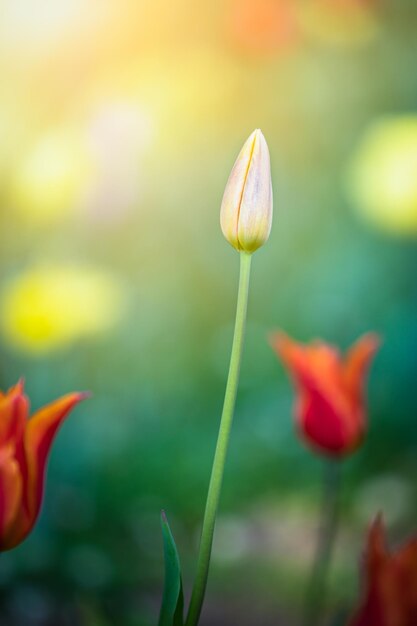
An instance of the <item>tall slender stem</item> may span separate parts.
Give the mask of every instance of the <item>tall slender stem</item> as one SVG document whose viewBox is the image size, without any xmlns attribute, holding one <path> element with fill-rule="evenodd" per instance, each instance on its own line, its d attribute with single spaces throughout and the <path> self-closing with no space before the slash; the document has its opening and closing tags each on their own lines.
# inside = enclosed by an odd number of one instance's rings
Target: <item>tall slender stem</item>
<svg viewBox="0 0 417 626">
<path fill-rule="evenodd" d="M 235 325 L 228 377 L 226 386 L 224 402 L 216 448 L 209 485 L 200 543 L 197 571 L 187 618 L 185 626 L 196 626 L 198 623 L 204 599 L 208 576 L 213 539 L 216 518 L 232 424 L 236 398 L 243 349 L 249 286 L 251 259 L 251 255 L 241 251 L 240 256 L 240 273 Z"/>
<path fill-rule="evenodd" d="M 316 551 L 306 593 L 304 620 L 304 626 L 319 626 L 325 598 L 327 577 L 336 536 L 337 532 L 339 513 L 340 471 L 340 461 L 326 461 L 323 476 L 323 490 L 321 510 L 321 520 L 317 540 Z"/>
</svg>

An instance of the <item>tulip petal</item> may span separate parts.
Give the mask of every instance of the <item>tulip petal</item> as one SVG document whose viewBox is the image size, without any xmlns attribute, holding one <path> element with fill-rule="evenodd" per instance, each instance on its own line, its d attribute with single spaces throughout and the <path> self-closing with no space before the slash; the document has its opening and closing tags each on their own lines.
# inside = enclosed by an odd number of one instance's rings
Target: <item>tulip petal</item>
<svg viewBox="0 0 417 626">
<path fill-rule="evenodd" d="M 402 549 L 398 555 L 397 562 L 401 578 L 400 581 L 401 588 L 405 597 L 403 601 L 407 608 L 405 617 L 409 620 L 409 624 L 417 624 L 417 537 L 407 543 Z"/>
<path fill-rule="evenodd" d="M 403 570 L 408 570 L 414 574 L 413 580 L 417 583 L 417 538 L 408 542 L 398 553 L 397 558 L 399 565 Z M 417 605 L 417 595 L 416 597 L 416 607 Z M 416 589 L 416 595 L 417 593 L 417 587 Z"/>
<path fill-rule="evenodd" d="M 385 558 L 387 553 L 385 534 L 385 530 L 382 516 L 378 515 L 371 527 L 369 533 L 365 559 L 366 568 L 369 576 L 373 576 L 377 572 Z"/>
<path fill-rule="evenodd" d="M 344 368 L 344 380 L 348 391 L 357 402 L 361 402 L 367 373 L 373 358 L 379 347 L 381 342 L 379 337 L 374 333 L 368 333 L 359 339 L 351 348 L 347 353 Z"/>
<path fill-rule="evenodd" d="M 319 341 L 308 346 L 304 346 L 294 341 L 281 331 L 272 335 L 271 342 L 272 346 L 290 372 L 293 379 L 300 391 L 309 392 L 323 396 L 328 402 L 334 403 L 339 410 L 345 410 L 346 404 L 342 394 L 342 365 L 339 352 L 331 346 Z"/>
<path fill-rule="evenodd" d="M 373 524 L 369 533 L 365 561 L 365 582 L 363 599 L 349 626 L 416 626 L 417 618 L 417 538 L 408 542 L 400 549 L 391 553 L 386 547 L 384 526 L 381 517 L 378 517 Z"/>
<path fill-rule="evenodd" d="M 71 393 L 40 409 L 28 422 L 25 434 L 25 450 L 27 469 L 27 478 L 25 492 L 25 502 L 29 517 L 30 526 L 35 521 L 40 509 L 43 492 L 45 469 L 50 449 L 58 429 L 65 418 L 73 408 L 77 404 L 89 395 L 84 393 Z"/>
<path fill-rule="evenodd" d="M 253 131 L 243 146 L 236 160 L 228 179 L 222 201 L 220 216 L 221 227 L 224 235 L 231 245 L 240 250 L 238 235 L 239 216 L 241 208 L 242 199 L 252 155 L 257 131 Z"/>
<path fill-rule="evenodd" d="M 385 565 L 388 556 L 386 551 L 385 532 L 382 517 L 379 515 L 372 525 L 369 532 L 366 550 L 364 557 L 364 567 L 365 581 L 364 598 L 360 609 L 350 623 L 349 621 L 349 626 L 375 626 L 384 624 L 384 606 L 381 601 L 380 592 L 380 586 L 381 578 L 385 573 Z"/>
<path fill-rule="evenodd" d="M 261 131 L 257 130 L 254 134 L 254 140 L 240 205 L 238 225 L 238 235 L 239 247 L 247 252 L 253 252 L 265 243 L 269 236 L 271 230 L 273 205 L 271 177 L 269 150 L 265 139 Z"/>
<path fill-rule="evenodd" d="M 310 345 L 305 346 L 293 340 L 283 332 L 279 331 L 271 336 L 271 344 L 274 350 L 275 350 L 298 383 L 310 385 L 313 378 L 323 384 L 327 381 L 340 383 L 341 361 L 339 352 L 333 347 L 320 341 L 316 341 Z"/>
<path fill-rule="evenodd" d="M 358 445 L 359 441 L 353 439 L 349 430 L 347 421 L 344 416 L 326 397 L 316 390 L 309 393 L 305 398 L 300 401 L 296 414 L 299 427 L 300 436 L 307 440 L 310 446 L 319 451 L 330 456 L 338 457 L 351 451 Z"/>
<path fill-rule="evenodd" d="M 29 403 L 28 399 L 23 393 L 23 383 L 21 380 L 17 385 L 10 389 L 8 393 L 0 395 L 0 447 L 11 443 L 17 445 L 22 438 L 29 410 Z"/>
<path fill-rule="evenodd" d="M 310 386 L 314 386 L 314 382 L 313 378 L 314 372 L 310 372 L 307 366 L 306 352 L 303 346 L 293 340 L 283 332 L 279 331 L 271 336 L 270 341 L 272 347 L 288 370 L 296 386 L 302 390 Z"/>
<path fill-rule="evenodd" d="M 8 549 L 7 539 L 10 529 L 17 515 L 22 495 L 22 478 L 17 461 L 13 457 L 13 448 L 10 446 L 2 449 L 0 453 L 0 550 Z"/>
</svg>

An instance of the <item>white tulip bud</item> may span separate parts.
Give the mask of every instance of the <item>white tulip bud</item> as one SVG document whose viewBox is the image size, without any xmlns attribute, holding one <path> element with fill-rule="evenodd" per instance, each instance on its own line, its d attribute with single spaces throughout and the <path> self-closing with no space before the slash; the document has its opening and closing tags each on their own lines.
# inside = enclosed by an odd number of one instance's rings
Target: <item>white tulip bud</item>
<svg viewBox="0 0 417 626">
<path fill-rule="evenodd" d="M 229 243 L 239 251 L 250 253 L 254 252 L 266 242 L 269 236 L 272 223 L 273 203 L 269 151 L 266 141 L 261 131 L 257 129 L 250 136 L 245 143 L 233 167 L 226 186 L 222 201 L 220 219 L 222 231 Z"/>
</svg>

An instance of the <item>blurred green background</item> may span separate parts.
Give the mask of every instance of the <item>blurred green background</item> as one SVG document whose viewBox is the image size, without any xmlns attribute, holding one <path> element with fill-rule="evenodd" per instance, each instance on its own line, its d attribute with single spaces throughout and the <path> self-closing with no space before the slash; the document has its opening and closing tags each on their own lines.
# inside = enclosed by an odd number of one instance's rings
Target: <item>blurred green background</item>
<svg viewBox="0 0 417 626">
<path fill-rule="evenodd" d="M 416 311 L 417 159 L 417 6 L 414 0 L 247 0 L 206 1 L 130 0 L 0 0 L 0 384 L 5 390 L 23 374 L 34 409 L 70 390 L 91 389 L 93 398 L 79 407 L 61 430 L 51 458 L 44 512 L 28 542 L 0 558 L 0 623 L 5 626 L 153 626 L 157 620 L 163 573 L 159 510 L 165 508 L 180 548 L 187 595 L 192 581 L 199 531 L 226 380 L 237 286 L 238 256 L 222 237 L 218 214 L 225 183 L 241 145 L 256 126 L 263 130 L 271 152 L 275 213 L 270 241 L 254 258 L 246 348 L 203 625 L 297 624 L 316 529 L 322 461 L 306 451 L 293 432 L 291 385 L 267 342 L 269 331 L 280 328 L 303 342 L 319 336 L 344 348 L 369 329 L 381 334 L 384 342 L 372 369 L 369 390 L 370 432 L 362 449 L 345 464 L 344 517 L 333 566 L 329 609 L 349 607 L 357 595 L 359 558 L 366 528 L 374 515 L 382 509 L 393 540 L 410 534 L 416 522 L 417 437 L 415 388 L 417 343 Z"/>
</svg>

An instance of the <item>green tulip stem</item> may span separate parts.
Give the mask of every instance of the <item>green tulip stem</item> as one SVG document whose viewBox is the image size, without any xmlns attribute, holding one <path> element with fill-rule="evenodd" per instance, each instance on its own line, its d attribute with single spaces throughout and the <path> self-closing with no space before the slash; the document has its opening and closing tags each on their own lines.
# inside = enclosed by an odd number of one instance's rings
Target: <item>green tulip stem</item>
<svg viewBox="0 0 417 626">
<path fill-rule="evenodd" d="M 201 535 L 196 576 L 185 626 L 196 626 L 198 623 L 204 599 L 208 576 L 215 524 L 219 501 L 234 412 L 244 342 L 249 286 L 251 259 L 251 255 L 240 251 L 240 274 L 234 334 L 223 408 L 209 486 Z"/>
<path fill-rule="evenodd" d="M 303 626 L 318 626 L 321 622 L 323 606 L 325 602 L 327 578 L 338 527 L 340 502 L 341 468 L 340 460 L 330 460 L 325 462 L 324 466 L 321 517 L 321 521 L 318 533 L 316 549 L 306 594 Z"/>
</svg>

